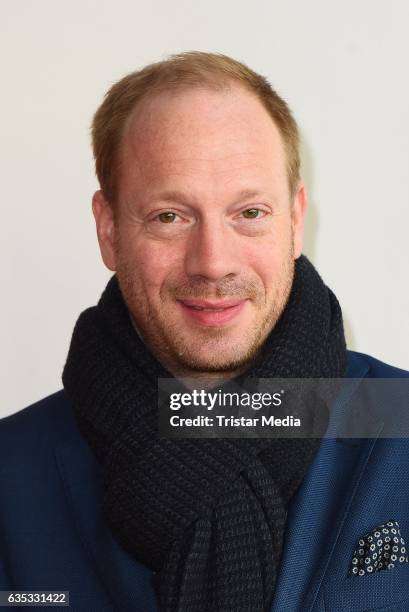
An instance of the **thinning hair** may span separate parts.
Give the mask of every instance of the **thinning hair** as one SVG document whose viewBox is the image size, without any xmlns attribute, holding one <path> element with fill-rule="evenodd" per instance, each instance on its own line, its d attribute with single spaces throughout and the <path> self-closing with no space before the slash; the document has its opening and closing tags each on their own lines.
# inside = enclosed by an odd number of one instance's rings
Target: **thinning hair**
<svg viewBox="0 0 409 612">
<path fill-rule="evenodd" d="M 291 199 L 295 195 L 300 175 L 299 133 L 296 122 L 287 104 L 272 87 L 266 78 L 255 72 L 242 63 L 225 55 L 195 51 L 191 51 L 169 56 L 168 59 L 147 65 L 142 69 L 126 75 L 112 86 L 106 93 L 102 103 L 94 115 L 91 127 L 92 142 L 96 173 L 102 192 L 113 209 L 117 198 L 117 193 L 121 145 L 128 121 L 140 101 L 148 97 L 163 92 L 194 89 L 225 90 L 235 83 L 239 84 L 249 91 L 256 95 L 273 120 L 282 137 L 286 156 L 288 182 Z"/>
</svg>

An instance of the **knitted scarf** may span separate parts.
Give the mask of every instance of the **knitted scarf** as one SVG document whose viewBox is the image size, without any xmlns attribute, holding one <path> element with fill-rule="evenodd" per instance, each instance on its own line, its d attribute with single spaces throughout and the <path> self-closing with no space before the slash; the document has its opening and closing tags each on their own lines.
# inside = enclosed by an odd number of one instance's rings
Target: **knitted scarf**
<svg viewBox="0 0 409 612">
<path fill-rule="evenodd" d="M 82 312 L 76 323 L 63 375 L 64 388 L 73 405 L 79 429 L 95 453 L 103 471 L 103 513 L 114 536 L 129 553 L 152 570 L 159 610 L 166 612 L 262 612 L 270 610 L 281 553 L 288 505 L 297 490 L 320 443 L 319 438 L 233 439 L 160 439 L 157 430 L 157 379 L 172 377 L 142 342 L 133 326 L 115 274 L 109 281 L 97 305 Z M 291 293 L 281 317 L 246 373 L 247 377 L 341 378 L 346 372 L 346 351 L 340 307 L 337 300 L 304 255 L 296 261 Z"/>
</svg>

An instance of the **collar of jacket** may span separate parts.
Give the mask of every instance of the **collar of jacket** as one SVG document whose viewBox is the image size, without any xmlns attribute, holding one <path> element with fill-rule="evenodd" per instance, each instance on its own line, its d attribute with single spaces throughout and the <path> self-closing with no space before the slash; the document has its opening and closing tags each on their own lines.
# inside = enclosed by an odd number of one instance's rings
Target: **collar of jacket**
<svg viewBox="0 0 409 612">
<path fill-rule="evenodd" d="M 356 491 L 362 478 L 377 438 L 366 439 L 356 438 L 345 439 L 335 437 L 324 438 L 300 488 L 293 500 L 289 511 L 282 557 L 271 612 L 293 611 L 301 609 L 305 612 L 313 610 L 319 590 Z M 340 415 L 347 412 L 361 381 L 369 371 L 369 364 L 352 353 L 348 353 L 347 387 L 338 397 L 329 427 L 334 426 Z M 378 435 L 382 424 L 377 423 Z"/>
</svg>

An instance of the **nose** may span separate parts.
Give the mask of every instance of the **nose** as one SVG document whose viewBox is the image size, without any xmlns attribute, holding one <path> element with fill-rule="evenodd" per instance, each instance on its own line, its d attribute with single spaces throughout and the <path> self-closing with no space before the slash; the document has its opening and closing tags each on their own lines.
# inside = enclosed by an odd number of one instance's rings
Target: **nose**
<svg viewBox="0 0 409 612">
<path fill-rule="evenodd" d="M 211 281 L 217 281 L 227 276 L 239 274 L 239 254 L 237 240 L 232 229 L 225 225 L 222 219 L 213 219 L 199 220 L 195 229 L 190 236 L 185 255 L 185 271 L 188 277 L 201 277 Z"/>
</svg>

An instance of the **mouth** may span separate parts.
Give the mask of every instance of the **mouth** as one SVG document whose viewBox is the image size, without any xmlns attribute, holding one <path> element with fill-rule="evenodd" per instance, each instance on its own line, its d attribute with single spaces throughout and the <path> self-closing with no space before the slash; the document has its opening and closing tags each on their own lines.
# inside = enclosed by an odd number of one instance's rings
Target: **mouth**
<svg viewBox="0 0 409 612">
<path fill-rule="evenodd" d="M 206 326 L 219 326 L 227 323 L 233 320 L 242 310 L 247 300 L 246 299 L 236 300 L 225 300 L 214 302 L 206 300 L 177 300 L 184 314 L 196 322 Z"/>
</svg>

